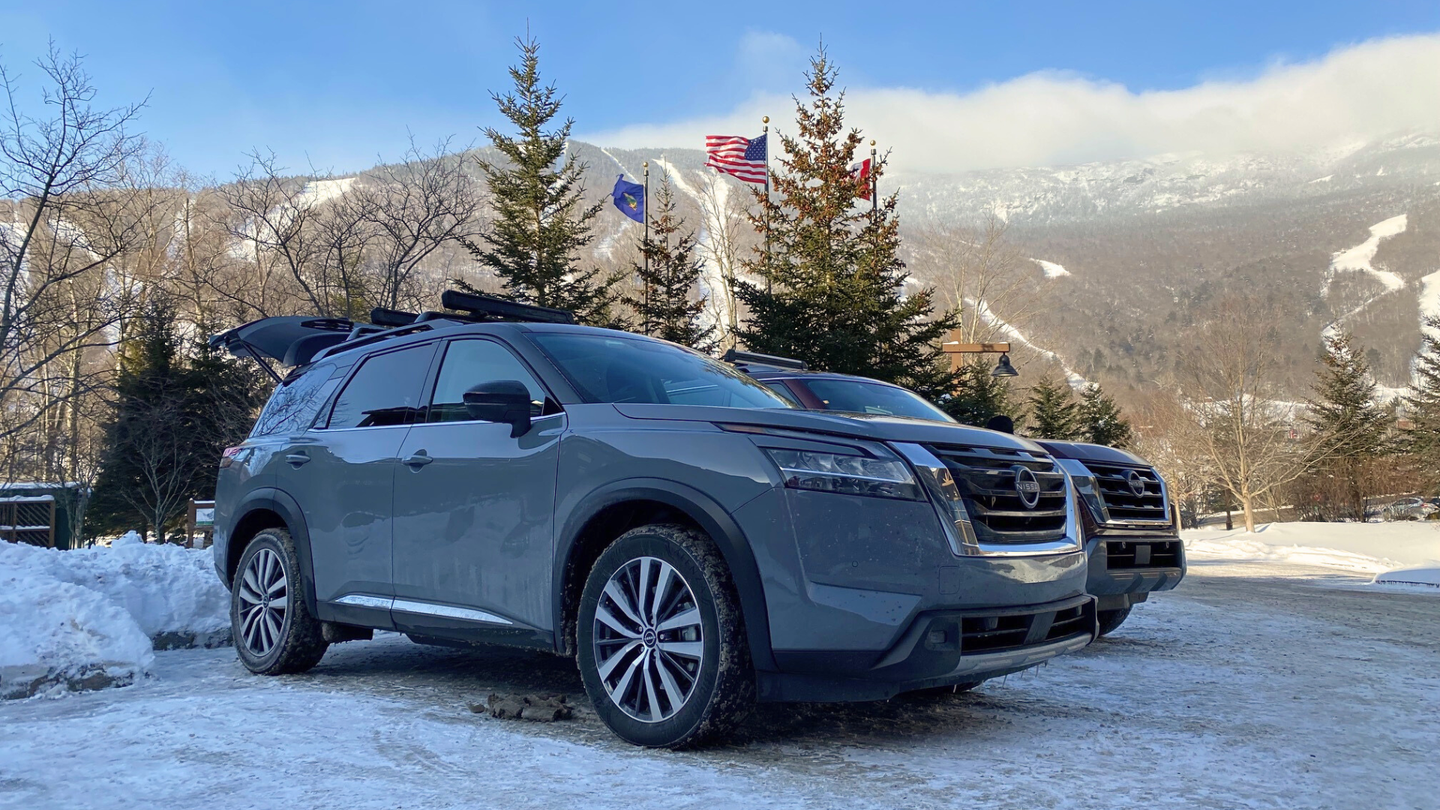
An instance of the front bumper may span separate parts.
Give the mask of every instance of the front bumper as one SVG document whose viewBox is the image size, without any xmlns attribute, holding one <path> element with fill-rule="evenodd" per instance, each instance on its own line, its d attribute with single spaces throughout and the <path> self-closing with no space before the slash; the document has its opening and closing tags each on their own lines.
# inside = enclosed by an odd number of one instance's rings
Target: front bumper
<svg viewBox="0 0 1440 810">
<path fill-rule="evenodd" d="M 1173 589 L 1182 581 L 1186 570 L 1183 542 L 1174 535 L 1103 535 L 1087 539 L 1087 592 L 1099 598 L 1099 610 L 1117 610 L 1145 601 L 1149 593 Z"/>
<path fill-rule="evenodd" d="M 1083 649 L 1096 635 L 1096 601 L 1087 595 L 1044 604 L 1004 608 L 929 611 L 918 614 L 892 647 L 879 653 L 842 650 L 775 651 L 781 672 L 759 672 L 759 699 L 769 702 L 833 702 L 883 700 L 905 691 L 981 681 L 1030 668 L 1056 656 Z"/>
</svg>

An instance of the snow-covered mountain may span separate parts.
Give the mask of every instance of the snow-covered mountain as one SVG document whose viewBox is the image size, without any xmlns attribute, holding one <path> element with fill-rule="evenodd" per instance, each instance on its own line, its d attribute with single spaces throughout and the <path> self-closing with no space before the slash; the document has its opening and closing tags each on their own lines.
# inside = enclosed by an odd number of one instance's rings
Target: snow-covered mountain
<svg viewBox="0 0 1440 810">
<path fill-rule="evenodd" d="M 1190 326 L 1221 296 L 1243 295 L 1280 313 L 1275 348 L 1286 360 L 1287 381 L 1297 392 L 1307 385 L 1324 332 L 1341 327 L 1356 332 L 1382 384 L 1399 388 L 1409 383 L 1411 359 L 1419 348 L 1422 311 L 1440 316 L 1440 133 L 1410 133 L 1303 154 L 1230 156 L 1178 155 L 1064 167 L 1004 169 L 955 174 L 896 171 L 883 178 L 881 191 L 899 190 L 901 223 L 911 228 L 937 224 L 976 225 L 993 212 L 1009 223 L 1011 240 L 1035 262 L 1036 292 L 1047 304 L 1021 326 L 1034 344 L 1059 354 L 1065 366 L 1082 375 L 1116 383 L 1151 384 L 1169 374 Z M 615 150 L 574 142 L 571 150 L 589 165 L 593 194 L 607 193 L 615 173 L 638 179 L 642 162 L 649 160 L 654 183 L 662 164 L 679 177 L 680 195 L 693 222 L 700 222 L 699 191 L 711 176 L 700 149 Z M 624 240 L 628 223 L 618 216 L 603 218 L 601 242 Z"/>
</svg>

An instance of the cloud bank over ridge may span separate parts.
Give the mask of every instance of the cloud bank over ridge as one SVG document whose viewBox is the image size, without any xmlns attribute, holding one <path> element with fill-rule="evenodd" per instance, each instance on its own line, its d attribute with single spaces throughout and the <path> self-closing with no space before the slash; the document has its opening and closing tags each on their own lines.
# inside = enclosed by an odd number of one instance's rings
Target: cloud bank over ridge
<svg viewBox="0 0 1440 810">
<path fill-rule="evenodd" d="M 1339 48 L 1312 62 L 1274 64 L 1250 79 L 1204 81 L 1185 89 L 1135 92 L 1119 84 L 1053 71 L 1034 73 L 962 93 L 940 93 L 907 88 L 850 87 L 846 93 L 847 121 L 892 150 L 892 165 L 901 169 L 953 172 L 989 168 L 1061 165 L 1179 153 L 1287 152 L 1334 147 L 1396 132 L 1440 129 L 1440 34 L 1379 39 Z M 724 114 L 681 121 L 646 123 L 576 137 L 605 145 L 621 147 L 700 147 L 707 133 L 759 135 L 761 115 L 770 115 L 773 129 L 793 133 L 793 103 L 787 95 L 761 92 Z M 795 75 L 796 94 L 803 91 L 801 76 Z"/>
</svg>

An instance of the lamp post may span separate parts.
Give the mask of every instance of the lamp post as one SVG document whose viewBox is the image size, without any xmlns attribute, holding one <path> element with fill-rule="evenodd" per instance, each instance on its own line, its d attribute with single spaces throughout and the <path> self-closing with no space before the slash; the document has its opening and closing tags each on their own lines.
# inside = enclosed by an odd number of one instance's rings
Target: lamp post
<svg viewBox="0 0 1440 810">
<path fill-rule="evenodd" d="M 1000 358 L 991 373 L 993 377 L 1018 377 L 1018 372 L 1011 363 L 1008 353 L 1011 349 L 1010 342 L 972 343 L 961 342 L 958 330 L 952 330 L 947 341 L 942 343 L 942 350 L 950 357 L 951 371 L 958 371 L 965 355 L 980 354 L 1000 354 Z"/>
</svg>

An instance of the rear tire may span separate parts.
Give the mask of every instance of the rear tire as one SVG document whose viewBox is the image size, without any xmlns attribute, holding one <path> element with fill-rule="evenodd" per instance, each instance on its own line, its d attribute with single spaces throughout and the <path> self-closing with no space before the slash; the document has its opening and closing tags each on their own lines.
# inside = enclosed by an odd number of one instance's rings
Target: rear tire
<svg viewBox="0 0 1440 810">
<path fill-rule="evenodd" d="M 738 600 L 728 567 L 709 538 L 693 528 L 670 524 L 654 524 L 629 530 L 603 552 L 588 575 L 579 608 L 577 634 L 578 666 L 587 692 L 599 716 L 617 736 L 641 747 L 690 748 L 727 733 L 747 716 L 755 704 L 755 677 Z"/>
<path fill-rule="evenodd" d="M 268 675 L 299 673 L 310 669 L 320 661 L 329 646 L 323 637 L 320 622 L 311 615 L 305 604 L 298 555 L 290 535 L 283 529 L 264 529 L 257 534 L 243 552 L 231 588 L 231 616 L 233 641 L 241 662 L 253 673 Z"/>
<path fill-rule="evenodd" d="M 1107 635 L 1119 628 L 1127 619 L 1131 611 L 1131 607 L 1126 607 L 1121 609 L 1098 611 L 1098 635 L 1102 637 Z"/>
</svg>

